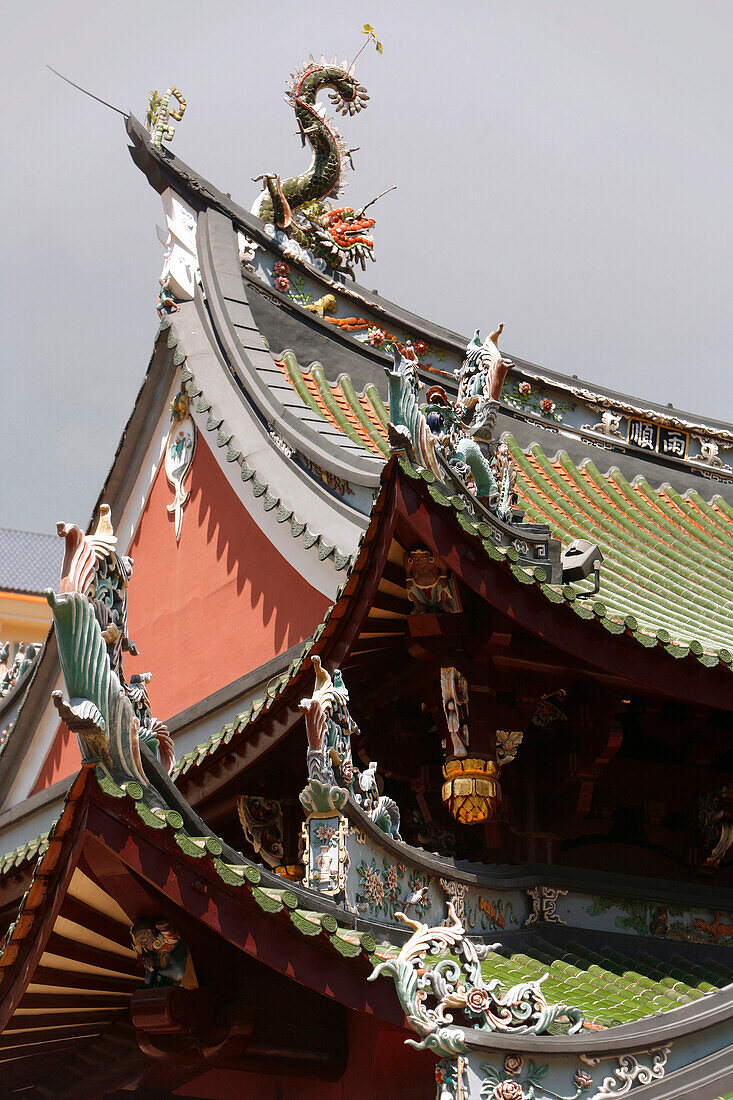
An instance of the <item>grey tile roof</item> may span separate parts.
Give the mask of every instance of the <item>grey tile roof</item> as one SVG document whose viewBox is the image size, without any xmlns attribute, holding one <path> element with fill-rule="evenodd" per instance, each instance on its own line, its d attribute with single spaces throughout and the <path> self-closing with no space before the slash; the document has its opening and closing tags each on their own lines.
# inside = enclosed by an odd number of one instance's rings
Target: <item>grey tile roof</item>
<svg viewBox="0 0 733 1100">
<path fill-rule="evenodd" d="M 30 593 L 41 593 L 45 587 L 54 587 L 58 582 L 63 555 L 63 546 L 56 534 L 43 534 L 0 527 L 0 589 Z"/>
</svg>

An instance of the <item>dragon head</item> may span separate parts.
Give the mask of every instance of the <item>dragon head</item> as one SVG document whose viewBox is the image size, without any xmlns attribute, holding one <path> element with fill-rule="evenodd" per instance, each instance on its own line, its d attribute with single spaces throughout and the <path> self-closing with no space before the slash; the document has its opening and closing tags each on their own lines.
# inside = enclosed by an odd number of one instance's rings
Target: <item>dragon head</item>
<svg viewBox="0 0 733 1100">
<path fill-rule="evenodd" d="M 373 251 L 374 245 L 372 237 L 368 232 L 375 224 L 375 220 L 349 207 L 333 208 L 322 199 L 303 205 L 299 214 L 305 215 L 305 221 L 301 218 L 296 218 L 297 227 L 308 236 L 307 245 L 323 257 L 332 268 L 339 270 L 350 270 L 357 264 L 365 268 L 367 258 L 374 259 Z"/>
<path fill-rule="evenodd" d="M 358 262 L 364 269 L 366 257 L 373 260 L 373 238 L 364 231 L 370 230 L 375 224 L 375 219 L 365 216 L 349 207 L 331 209 L 325 216 L 325 223 L 324 227 L 346 262 Z"/>
</svg>

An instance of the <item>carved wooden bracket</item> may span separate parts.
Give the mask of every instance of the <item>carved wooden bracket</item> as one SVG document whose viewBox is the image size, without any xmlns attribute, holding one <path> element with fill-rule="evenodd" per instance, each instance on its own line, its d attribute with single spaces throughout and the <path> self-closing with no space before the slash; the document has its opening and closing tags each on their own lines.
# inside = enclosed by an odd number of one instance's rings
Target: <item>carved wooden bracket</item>
<svg viewBox="0 0 733 1100">
<path fill-rule="evenodd" d="M 131 1002 L 131 1015 L 141 1050 L 151 1057 L 158 1059 L 175 1058 L 185 1051 L 207 1059 L 221 1053 L 224 1046 L 235 1041 L 231 1053 L 245 1053 L 254 1025 L 254 1011 L 221 1004 L 213 988 L 187 990 L 175 987 L 139 988 L 133 995 Z"/>
</svg>

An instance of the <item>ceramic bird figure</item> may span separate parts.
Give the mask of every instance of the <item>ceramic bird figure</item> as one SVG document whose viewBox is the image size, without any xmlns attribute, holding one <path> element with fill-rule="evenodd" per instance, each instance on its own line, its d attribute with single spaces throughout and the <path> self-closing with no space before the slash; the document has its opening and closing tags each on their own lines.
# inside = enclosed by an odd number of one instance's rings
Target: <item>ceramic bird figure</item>
<svg viewBox="0 0 733 1100">
<path fill-rule="evenodd" d="M 403 907 L 405 910 L 420 905 L 426 898 L 428 890 L 428 885 L 424 885 L 413 892 L 412 892 L 404 902 Z"/>
</svg>

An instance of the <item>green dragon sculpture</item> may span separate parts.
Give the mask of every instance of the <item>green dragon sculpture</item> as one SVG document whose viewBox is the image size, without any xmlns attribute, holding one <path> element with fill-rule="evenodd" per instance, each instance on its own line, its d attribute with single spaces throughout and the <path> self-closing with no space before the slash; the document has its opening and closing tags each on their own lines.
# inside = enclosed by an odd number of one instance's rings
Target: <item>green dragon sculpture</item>
<svg viewBox="0 0 733 1100">
<path fill-rule="evenodd" d="M 320 90 L 330 89 L 329 98 L 339 113 L 353 115 L 365 108 L 370 97 L 345 64 L 339 65 L 336 60 L 316 62 L 313 57 L 292 75 L 285 97 L 293 106 L 303 146 L 309 143 L 313 156 L 308 170 L 283 180 L 278 173 L 266 173 L 258 178 L 266 185 L 251 211 L 265 221 L 286 232 L 303 247 L 311 250 L 334 269 L 348 271 L 353 277 L 353 266 L 358 262 L 364 269 L 366 258 L 373 258 L 373 241 L 366 231 L 374 225 L 374 219 L 364 217 L 364 210 L 356 211 L 349 207 L 334 209 L 328 199 L 336 197 L 344 185 L 343 175 L 347 167 L 353 168 L 352 149 L 348 149 L 333 124 L 318 107 L 316 101 Z"/>
</svg>

